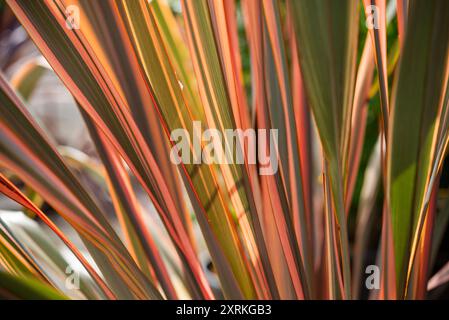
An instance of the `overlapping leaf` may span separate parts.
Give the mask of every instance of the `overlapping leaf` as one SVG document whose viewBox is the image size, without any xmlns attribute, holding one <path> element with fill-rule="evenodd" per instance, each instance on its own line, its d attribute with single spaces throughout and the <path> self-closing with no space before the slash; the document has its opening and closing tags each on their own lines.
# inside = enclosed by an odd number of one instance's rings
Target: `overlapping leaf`
<svg viewBox="0 0 449 320">
<path fill-rule="evenodd" d="M 403 296 L 410 267 L 409 260 L 415 258 L 409 254 L 416 248 L 417 240 L 416 232 L 421 229 L 425 212 L 424 201 L 431 188 L 430 177 L 436 158 L 436 148 L 444 96 L 447 80 L 447 70 L 449 39 L 449 9 L 447 1 L 435 1 L 431 3 L 425 3 L 421 1 L 410 1 L 407 29 L 402 51 L 398 73 L 395 81 L 391 104 L 393 109 L 389 126 L 391 130 L 388 143 L 388 194 L 392 220 L 398 289 Z"/>
</svg>

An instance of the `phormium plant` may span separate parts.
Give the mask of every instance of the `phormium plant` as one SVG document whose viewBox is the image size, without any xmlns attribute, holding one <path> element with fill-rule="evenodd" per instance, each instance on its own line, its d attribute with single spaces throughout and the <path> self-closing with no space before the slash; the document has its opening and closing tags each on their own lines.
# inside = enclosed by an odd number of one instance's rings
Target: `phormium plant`
<svg viewBox="0 0 449 320">
<path fill-rule="evenodd" d="M 10 298 L 137 299 L 217 299 L 421 299 L 449 278 L 446 267 L 430 280 L 449 215 L 449 207 L 440 186 L 449 133 L 449 0 L 183 0 L 179 1 L 137 0 L 8 0 L 2 8 L 18 20 L 49 65 L 30 61 L 12 75 L 0 77 L 0 193 L 22 205 L 25 213 L 0 211 L 0 296 Z M 68 155 L 25 107 L 46 73 L 55 73 L 73 97 L 97 151 L 81 160 Z M 113 204 L 109 205 L 99 196 L 104 191 Z M 56 241 L 71 252 L 66 254 L 55 246 Z M 67 228 L 73 229 L 79 239 L 67 234 Z M 0 55 L 6 61 L 7 50 Z"/>
</svg>

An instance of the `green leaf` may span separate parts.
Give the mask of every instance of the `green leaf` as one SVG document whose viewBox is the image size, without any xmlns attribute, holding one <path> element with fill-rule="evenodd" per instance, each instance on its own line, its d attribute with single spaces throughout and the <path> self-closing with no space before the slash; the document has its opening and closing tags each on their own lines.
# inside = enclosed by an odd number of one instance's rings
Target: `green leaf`
<svg viewBox="0 0 449 320">
<path fill-rule="evenodd" d="M 349 249 L 343 193 L 347 171 L 347 156 L 350 138 L 352 104 L 355 81 L 356 62 L 358 31 L 358 1 L 347 0 L 337 1 L 318 0 L 314 1 L 300 0 L 289 2 L 291 9 L 296 33 L 300 63 L 306 92 L 319 133 L 326 160 L 328 162 L 333 205 L 335 206 L 337 222 L 340 227 L 338 236 L 341 243 L 341 260 L 346 299 L 350 297 L 350 282 Z"/>
<path fill-rule="evenodd" d="M 442 0 L 427 2 L 410 0 L 408 22 L 406 36 L 394 85 L 391 104 L 392 110 L 389 126 L 391 131 L 388 140 L 387 160 L 388 176 L 387 185 L 392 221 L 396 266 L 398 293 L 403 296 L 406 285 L 410 256 L 412 238 L 416 230 L 420 213 L 423 208 L 425 195 L 429 188 L 429 182 L 431 171 L 435 160 L 435 149 L 438 130 L 440 124 L 443 96 L 447 79 L 447 69 L 449 42 L 449 2 Z"/>
<path fill-rule="evenodd" d="M 8 299 L 47 300 L 67 300 L 67 297 L 66 297 L 51 287 L 40 282 L 32 278 L 24 277 L 16 277 L 2 271 L 0 271 L 0 298 Z"/>
</svg>

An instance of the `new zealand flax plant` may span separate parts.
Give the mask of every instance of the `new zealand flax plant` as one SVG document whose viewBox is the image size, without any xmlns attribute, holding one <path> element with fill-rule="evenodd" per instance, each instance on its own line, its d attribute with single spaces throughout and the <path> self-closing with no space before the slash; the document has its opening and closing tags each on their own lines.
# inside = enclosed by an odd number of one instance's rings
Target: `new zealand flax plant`
<svg viewBox="0 0 449 320">
<path fill-rule="evenodd" d="M 449 0 L 184 0 L 178 1 L 133 0 L 6 0 L 3 10 L 13 14 L 49 64 L 29 61 L 13 74 L 0 76 L 0 193 L 21 205 L 23 212 L 0 212 L 0 296 L 5 298 L 94 299 L 360 299 L 426 299 L 429 290 L 445 283 L 449 277 L 448 267 L 432 274 L 449 215 L 449 199 L 440 183 L 446 155 L 449 130 Z M 96 150 L 81 160 L 68 155 L 26 108 L 43 75 L 54 72 L 73 97 Z M 270 174 L 260 174 L 262 163 L 246 161 L 255 148 L 238 136 L 236 142 L 224 134 L 222 144 L 244 154 L 245 162 L 172 161 L 176 142 L 170 133 L 182 128 L 191 135 L 186 148 L 194 150 L 197 123 L 204 129 L 277 131 L 277 138 L 270 150 L 279 166 Z M 105 192 L 114 205 L 106 206 L 99 193 Z M 76 232 L 76 239 L 66 231 L 68 227 Z"/>
</svg>

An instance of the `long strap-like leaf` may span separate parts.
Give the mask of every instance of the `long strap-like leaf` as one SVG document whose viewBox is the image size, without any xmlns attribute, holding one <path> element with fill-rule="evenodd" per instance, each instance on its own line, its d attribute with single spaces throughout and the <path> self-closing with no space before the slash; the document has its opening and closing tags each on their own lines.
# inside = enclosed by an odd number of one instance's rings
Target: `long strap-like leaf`
<svg viewBox="0 0 449 320">
<path fill-rule="evenodd" d="M 392 219 L 398 290 L 399 295 L 403 296 L 410 267 L 409 260 L 411 251 L 415 250 L 418 243 L 415 233 L 417 227 L 421 228 L 423 223 L 423 208 L 425 196 L 432 187 L 430 183 L 430 175 L 436 159 L 435 153 L 445 90 L 448 76 L 449 30 L 449 2 L 438 0 L 433 2 L 415 1 L 410 1 L 407 29 L 401 55 L 399 69 L 394 86 L 391 104 L 392 108 L 392 113 L 389 125 L 390 133 L 388 140 L 387 164 L 388 168 L 388 195 Z"/>
</svg>

